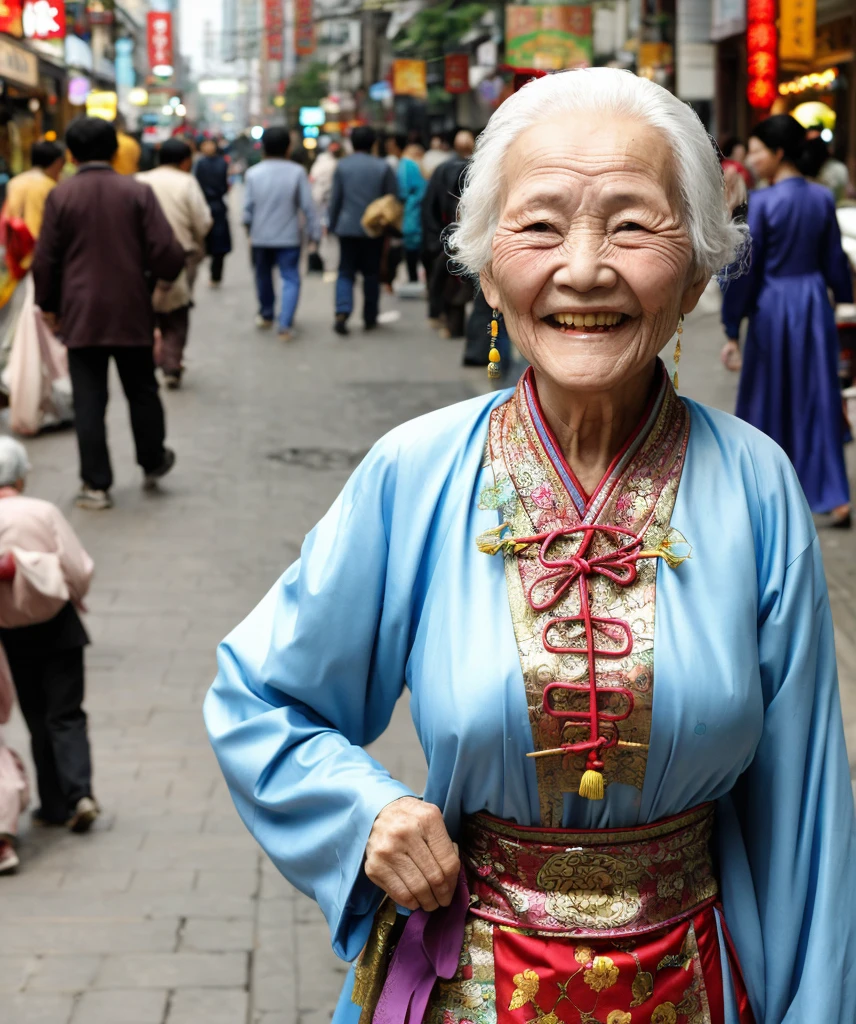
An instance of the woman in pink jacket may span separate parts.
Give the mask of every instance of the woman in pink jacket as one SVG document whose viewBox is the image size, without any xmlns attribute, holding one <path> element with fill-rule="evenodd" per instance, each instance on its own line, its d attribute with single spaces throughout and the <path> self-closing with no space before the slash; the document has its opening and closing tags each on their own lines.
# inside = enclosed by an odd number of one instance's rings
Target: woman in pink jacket
<svg viewBox="0 0 856 1024">
<path fill-rule="evenodd" d="M 90 585 L 94 564 L 67 521 L 54 504 L 22 495 L 29 466 L 25 447 L 9 437 L 0 437 L 0 636 L 8 665 L 0 664 L 0 675 L 10 673 L 22 712 L 29 728 L 41 806 L 33 816 L 45 825 L 65 825 L 75 832 L 87 831 L 100 813 L 92 794 L 91 764 L 86 715 L 83 709 L 84 683 L 83 648 L 90 642 L 78 614 Z M 0 833 L 13 831 L 0 823 Z"/>
</svg>

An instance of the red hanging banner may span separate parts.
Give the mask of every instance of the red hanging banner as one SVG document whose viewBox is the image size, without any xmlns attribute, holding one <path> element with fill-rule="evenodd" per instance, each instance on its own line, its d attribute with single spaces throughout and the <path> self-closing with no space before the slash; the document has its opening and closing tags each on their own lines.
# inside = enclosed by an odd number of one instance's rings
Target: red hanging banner
<svg viewBox="0 0 856 1024">
<path fill-rule="evenodd" d="M 445 57 L 445 91 L 451 94 L 463 94 L 469 92 L 469 56 L 465 54 L 450 54 Z"/>
<path fill-rule="evenodd" d="M 265 34 L 267 59 L 271 61 L 281 61 L 284 56 L 283 29 L 284 23 L 282 5 L 282 0 L 265 0 Z"/>
<path fill-rule="evenodd" d="M 147 15 L 147 34 L 149 63 L 153 72 L 158 75 L 171 75 L 173 67 L 173 49 L 172 16 L 170 12 L 158 12 L 150 11 Z"/>
<path fill-rule="evenodd" d="M 63 39 L 66 34 L 66 17 L 64 0 L 25 0 L 22 19 L 24 34 L 26 38 L 41 40 Z"/>
<path fill-rule="evenodd" d="M 767 110 L 772 106 L 777 94 L 777 81 L 778 63 L 777 59 L 778 37 L 776 26 L 776 0 L 747 0 L 747 30 L 746 35 L 748 80 L 747 95 L 749 105 L 758 110 Z"/>
<path fill-rule="evenodd" d="M 312 0 L 295 0 L 294 6 L 295 16 L 295 51 L 298 56 L 306 56 L 314 53 L 316 44 Z"/>
<path fill-rule="evenodd" d="M 0 32 L 15 36 L 20 38 L 23 34 L 22 25 L 22 5 L 21 0 L 0 0 Z"/>
</svg>

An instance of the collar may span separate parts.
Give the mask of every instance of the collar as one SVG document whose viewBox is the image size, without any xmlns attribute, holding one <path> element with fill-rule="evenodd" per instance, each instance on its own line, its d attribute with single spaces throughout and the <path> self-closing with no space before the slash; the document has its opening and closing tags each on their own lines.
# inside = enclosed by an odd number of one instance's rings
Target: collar
<svg viewBox="0 0 856 1024">
<path fill-rule="evenodd" d="M 114 169 L 109 162 L 103 161 L 90 161 L 80 165 L 77 172 L 78 174 L 90 171 L 106 170 L 115 173 Z"/>
</svg>

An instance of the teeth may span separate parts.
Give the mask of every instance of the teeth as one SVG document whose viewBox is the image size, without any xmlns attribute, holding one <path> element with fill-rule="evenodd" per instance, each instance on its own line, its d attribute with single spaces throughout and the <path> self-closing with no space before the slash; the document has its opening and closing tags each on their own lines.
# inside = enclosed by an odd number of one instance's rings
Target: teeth
<svg viewBox="0 0 856 1024">
<path fill-rule="evenodd" d="M 554 313 L 554 319 L 560 324 L 577 328 L 600 326 L 614 326 L 621 322 L 624 314 L 609 312 L 600 312 L 596 313 Z"/>
</svg>

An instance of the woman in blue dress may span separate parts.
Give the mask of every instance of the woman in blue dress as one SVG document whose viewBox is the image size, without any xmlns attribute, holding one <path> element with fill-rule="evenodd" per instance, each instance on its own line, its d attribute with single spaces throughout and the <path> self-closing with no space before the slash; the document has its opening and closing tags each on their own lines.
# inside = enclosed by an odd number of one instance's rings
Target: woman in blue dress
<svg viewBox="0 0 856 1024">
<path fill-rule="evenodd" d="M 536 79 L 500 106 L 479 141 L 464 188 L 453 245 L 456 259 L 474 275 L 531 366 L 517 385 L 405 423 L 377 443 L 302 547 L 301 557 L 218 649 L 219 674 L 204 704 L 206 724 L 240 816 L 285 876 L 320 903 L 338 955 L 353 961 L 333 1024 L 852 1024 L 856 1018 L 856 861 L 853 803 L 837 687 L 833 631 L 816 531 L 792 467 L 778 446 L 745 422 L 678 397 L 659 357 L 717 270 L 733 261 L 745 235 L 726 207 L 723 175 L 703 126 L 690 108 L 656 84 L 615 69 L 595 68 Z M 424 794 L 412 793 L 363 748 L 384 731 L 404 687 L 429 768 Z"/>
<path fill-rule="evenodd" d="M 722 357 L 731 368 L 739 368 L 738 336 L 742 319 L 749 317 L 736 414 L 773 438 L 791 458 L 813 513 L 832 513 L 830 525 L 847 528 L 851 525 L 850 496 L 843 451 L 845 429 L 838 376 L 839 347 L 834 312 L 827 292 L 831 290 L 837 303 L 852 302 L 852 281 L 848 261 L 842 249 L 833 198 L 827 189 L 806 180 L 800 168 L 805 154 L 805 129 L 790 115 L 776 115 L 754 127 L 747 156 L 757 175 L 772 184 L 750 196 L 747 219 L 752 239 L 751 265 L 746 273 L 726 284 L 721 316 L 728 339 Z"/>
</svg>

